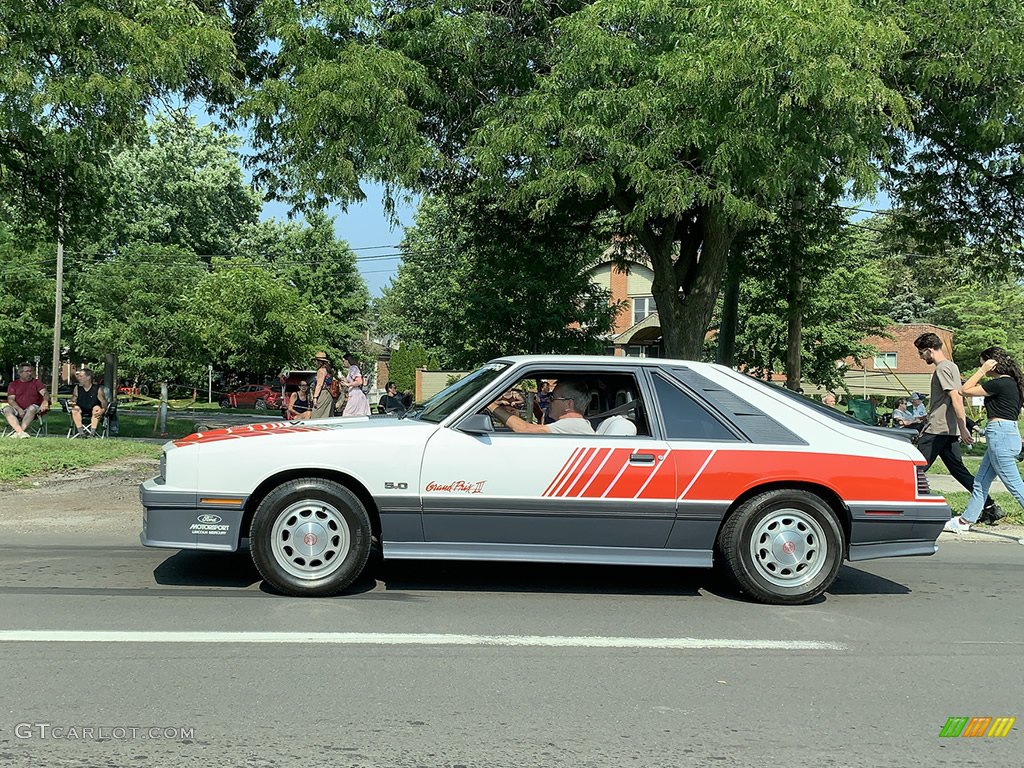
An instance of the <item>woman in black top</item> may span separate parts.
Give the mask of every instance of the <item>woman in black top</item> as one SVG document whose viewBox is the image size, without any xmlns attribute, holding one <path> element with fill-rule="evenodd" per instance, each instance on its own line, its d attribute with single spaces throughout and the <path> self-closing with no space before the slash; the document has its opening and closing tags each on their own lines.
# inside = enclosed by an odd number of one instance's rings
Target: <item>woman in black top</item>
<svg viewBox="0 0 1024 768">
<path fill-rule="evenodd" d="M 993 479 L 998 476 L 1020 505 L 1024 508 L 1024 482 L 1017 467 L 1016 456 L 1020 453 L 1022 444 L 1017 422 L 1024 399 L 1024 375 L 1015 361 L 1001 347 L 989 347 L 981 353 L 981 367 L 961 388 L 960 392 L 964 397 L 983 396 L 988 419 L 985 431 L 987 448 L 975 477 L 972 494 L 963 515 L 946 523 L 945 530 L 958 533 L 968 530 L 978 519 Z M 978 383 L 986 375 L 991 377 L 983 383 Z"/>
</svg>

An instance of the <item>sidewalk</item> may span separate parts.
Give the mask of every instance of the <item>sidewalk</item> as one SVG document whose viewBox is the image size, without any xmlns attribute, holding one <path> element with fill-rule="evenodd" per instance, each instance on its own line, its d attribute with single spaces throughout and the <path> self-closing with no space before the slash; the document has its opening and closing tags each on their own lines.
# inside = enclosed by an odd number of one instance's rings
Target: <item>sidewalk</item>
<svg viewBox="0 0 1024 768">
<path fill-rule="evenodd" d="M 937 491 L 942 493 L 951 492 L 970 492 L 965 488 L 950 475 L 942 474 L 927 474 L 929 486 L 933 491 Z M 1002 481 L 996 478 L 993 482 L 990 488 L 990 493 L 1005 493 L 1008 491 Z"/>
</svg>

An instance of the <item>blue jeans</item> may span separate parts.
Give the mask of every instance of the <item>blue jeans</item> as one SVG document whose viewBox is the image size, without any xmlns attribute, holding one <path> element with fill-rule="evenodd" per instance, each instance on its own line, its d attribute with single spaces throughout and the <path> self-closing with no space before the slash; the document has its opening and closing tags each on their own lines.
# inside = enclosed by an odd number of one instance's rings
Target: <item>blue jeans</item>
<svg viewBox="0 0 1024 768">
<path fill-rule="evenodd" d="M 1000 420 L 988 423 L 985 429 L 987 448 L 975 478 L 971 496 L 962 518 L 972 523 L 977 522 L 990 487 L 997 475 L 1020 505 L 1024 508 L 1024 484 L 1017 466 L 1016 457 L 1021 450 L 1022 442 L 1017 422 Z"/>
</svg>

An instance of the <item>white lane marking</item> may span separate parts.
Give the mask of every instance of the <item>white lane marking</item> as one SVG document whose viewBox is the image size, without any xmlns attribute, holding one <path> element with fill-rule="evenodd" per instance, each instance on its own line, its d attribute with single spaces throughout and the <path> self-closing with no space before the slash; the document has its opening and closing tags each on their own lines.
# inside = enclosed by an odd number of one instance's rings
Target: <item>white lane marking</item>
<svg viewBox="0 0 1024 768">
<path fill-rule="evenodd" d="M 381 633 L 173 631 L 84 631 L 0 630 L 0 642 L 131 643 L 181 643 L 290 644 L 468 646 L 506 646 L 592 648 L 778 650 L 842 651 L 849 649 L 845 644 L 821 641 L 783 640 L 753 640 L 710 638 L 659 638 L 584 636 L 554 636 Z"/>
</svg>

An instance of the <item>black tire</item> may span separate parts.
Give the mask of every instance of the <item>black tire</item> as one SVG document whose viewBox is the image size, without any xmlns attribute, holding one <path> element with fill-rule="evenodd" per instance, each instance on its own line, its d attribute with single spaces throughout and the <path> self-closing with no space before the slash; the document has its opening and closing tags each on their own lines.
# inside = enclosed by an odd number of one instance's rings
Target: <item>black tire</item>
<svg viewBox="0 0 1024 768">
<path fill-rule="evenodd" d="M 220 399 L 219 404 L 221 408 L 231 408 L 231 402 L 229 398 L 225 397 Z"/>
<path fill-rule="evenodd" d="M 823 499 L 807 490 L 781 489 L 762 493 L 746 501 L 728 517 L 718 535 L 716 555 L 720 558 L 731 581 L 743 592 L 760 602 L 772 604 L 801 604 L 817 598 L 832 585 L 842 564 L 844 549 L 843 534 L 835 513 Z"/>
<path fill-rule="evenodd" d="M 359 577 L 366 565 L 371 545 L 371 527 L 368 513 L 359 498 L 341 484 L 321 478 L 305 478 L 287 482 L 275 488 L 262 500 L 255 513 L 250 532 L 250 548 L 256 568 L 267 583 L 283 594 L 297 596 L 328 596 L 340 593 Z M 304 532 L 300 545 L 297 534 Z"/>
<path fill-rule="evenodd" d="M 267 410 L 267 404 L 264 399 L 256 399 L 254 404 L 256 410 Z"/>
</svg>

